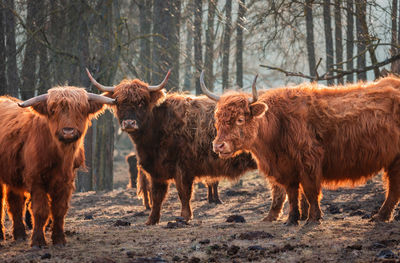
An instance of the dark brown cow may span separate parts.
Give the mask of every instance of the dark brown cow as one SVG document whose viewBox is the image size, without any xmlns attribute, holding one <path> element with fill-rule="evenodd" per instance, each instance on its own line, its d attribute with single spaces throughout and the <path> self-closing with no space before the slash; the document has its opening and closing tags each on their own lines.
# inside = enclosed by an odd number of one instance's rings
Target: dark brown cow
<svg viewBox="0 0 400 263">
<path fill-rule="evenodd" d="M 192 186 L 195 179 L 204 177 L 213 178 L 225 177 L 234 180 L 247 171 L 256 169 L 256 164 L 248 153 L 225 160 L 220 159 L 212 150 L 212 140 L 215 134 L 213 114 L 216 103 L 205 97 L 195 97 L 174 93 L 166 95 L 162 89 L 165 85 L 168 77 L 158 86 L 151 86 L 137 79 L 133 80 L 124 80 L 115 87 L 105 87 L 97 83 L 88 72 L 93 84 L 104 91 L 109 91 L 106 95 L 116 99 L 116 106 L 114 111 L 121 125 L 122 130 L 127 131 L 135 146 L 140 165 L 151 176 L 153 205 L 147 224 L 155 224 L 159 222 L 161 205 L 166 196 L 169 184 L 172 180 L 175 182 L 182 205 L 181 215 L 187 220 L 191 219 L 192 213 L 190 202 L 192 194 Z"/>
<path fill-rule="evenodd" d="M 0 197 L 0 215 L 1 219 L 0 232 L 0 238 L 4 240 L 3 221 L 3 197 L 7 202 L 8 211 L 13 223 L 13 239 L 26 239 L 25 227 L 22 219 L 25 206 L 24 194 L 30 194 L 33 219 L 33 231 L 31 245 L 40 247 L 45 245 L 44 228 L 50 214 L 52 219 L 52 239 L 54 245 L 64 245 L 66 241 L 64 231 L 64 220 L 69 204 L 71 194 L 74 189 L 74 169 L 84 164 L 84 155 L 83 140 L 89 124 L 89 120 L 103 110 L 103 104 L 115 103 L 113 99 L 94 94 L 88 93 L 83 88 L 69 87 L 57 87 L 49 90 L 47 94 L 32 98 L 24 102 L 8 97 L 0 97 L 0 171 L 0 187 L 4 189 L 5 195 Z"/>
<path fill-rule="evenodd" d="M 388 186 L 386 199 L 378 213 L 373 219 L 379 221 L 386 221 L 390 219 L 393 210 L 399 201 L 400 189 L 400 78 L 388 77 L 372 83 L 362 83 L 333 87 L 321 87 L 316 84 L 303 84 L 293 88 L 283 88 L 266 91 L 257 101 L 257 93 L 253 91 L 253 97 L 243 93 L 227 93 L 219 98 L 205 90 L 213 99 L 219 99 L 215 112 L 217 135 L 213 143 L 214 150 L 223 158 L 231 157 L 243 151 L 250 151 L 257 160 L 259 169 L 286 189 L 289 198 L 290 210 L 287 224 L 297 224 L 299 216 L 298 201 L 299 185 L 304 192 L 310 205 L 308 222 L 318 222 L 321 217 L 319 202 L 321 195 L 321 185 L 338 186 L 364 182 L 383 169 Z"/>
</svg>

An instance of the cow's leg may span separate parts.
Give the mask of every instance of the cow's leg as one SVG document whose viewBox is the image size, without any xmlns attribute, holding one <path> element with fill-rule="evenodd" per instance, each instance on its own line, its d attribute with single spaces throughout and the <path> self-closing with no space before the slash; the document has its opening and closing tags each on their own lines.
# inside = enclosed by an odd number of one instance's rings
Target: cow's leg
<svg viewBox="0 0 400 263">
<path fill-rule="evenodd" d="M 265 221 L 271 222 L 277 220 L 282 210 L 283 205 L 286 199 L 286 192 L 284 188 L 279 185 L 273 183 L 272 188 L 272 201 L 270 209 L 267 216 L 262 220 Z"/>
<path fill-rule="evenodd" d="M 42 247 L 46 245 L 44 234 L 44 228 L 47 223 L 49 216 L 50 211 L 49 204 L 49 200 L 46 192 L 40 186 L 36 185 L 32 186 L 31 199 L 31 208 L 34 220 L 33 221 L 33 229 L 31 245 L 33 247 Z"/>
<path fill-rule="evenodd" d="M 294 225 L 298 225 L 298 221 L 300 216 L 299 209 L 299 183 L 291 183 L 293 184 L 287 186 L 286 188 L 286 192 L 288 196 L 289 205 L 290 205 L 289 211 L 289 215 L 285 225 L 290 226 Z"/>
<path fill-rule="evenodd" d="M 153 203 L 152 202 L 151 212 L 148 219 L 146 223 L 148 225 L 154 225 L 158 223 L 160 219 L 160 212 L 161 206 L 166 196 L 168 189 L 168 183 L 164 182 L 156 182 L 152 179 L 151 195 Z"/>
<path fill-rule="evenodd" d="M 5 239 L 4 232 L 4 214 L 3 216 L 4 210 L 4 195 L 5 191 L 4 187 L 0 182 L 0 240 L 4 240 Z"/>
<path fill-rule="evenodd" d="M 211 186 L 212 186 L 212 190 L 213 200 L 215 204 L 222 204 L 222 202 L 219 197 L 218 189 L 219 181 L 214 181 L 216 182 L 213 182 Z"/>
<path fill-rule="evenodd" d="M 22 240 L 26 239 L 25 225 L 24 224 L 23 219 L 25 207 L 25 200 L 24 195 L 22 192 L 18 192 L 14 191 L 9 188 L 7 188 L 7 195 L 8 211 L 11 219 L 13 223 L 13 234 L 14 240 Z"/>
<path fill-rule="evenodd" d="M 222 204 L 222 202 L 219 198 L 218 187 L 219 183 L 218 181 L 210 183 L 208 182 L 207 181 L 208 191 L 208 201 L 209 203 Z"/>
<path fill-rule="evenodd" d="M 390 220 L 392 214 L 395 207 L 398 203 L 400 198 L 400 160 L 391 165 L 387 172 L 387 193 L 386 198 L 383 204 L 378 213 L 371 219 L 374 221 L 382 221 L 382 222 Z"/>
<path fill-rule="evenodd" d="M 190 204 L 191 196 L 192 198 L 193 184 L 193 178 L 192 178 L 186 174 L 182 173 L 181 173 L 179 177 L 178 175 L 176 179 L 175 178 L 179 198 L 180 198 L 182 206 L 181 215 L 186 221 L 189 221 L 192 217 L 192 212 Z"/>
<path fill-rule="evenodd" d="M 146 210 L 150 210 L 151 208 L 151 189 L 149 180 L 145 173 L 141 170 L 140 166 L 138 166 L 138 170 L 137 177 L 138 175 L 137 182 L 137 194 L 143 196 L 143 200 Z"/>
<path fill-rule="evenodd" d="M 66 214 L 69 207 L 69 204 L 73 188 L 69 184 L 55 190 L 50 193 L 51 201 L 51 207 L 52 221 L 53 219 L 52 226 L 52 240 L 54 245 L 66 245 L 66 240 L 64 230 L 64 223 Z"/>
<path fill-rule="evenodd" d="M 306 175 L 302 177 L 302 182 L 301 182 L 304 194 L 306 197 L 308 201 L 309 205 L 309 215 L 307 220 L 307 224 L 314 223 L 319 223 L 319 221 L 322 217 L 322 213 L 320 208 L 319 201 L 321 193 L 321 187 L 318 182 L 318 180 L 312 180 L 310 176 Z"/>
<path fill-rule="evenodd" d="M 300 220 L 306 220 L 308 219 L 309 211 L 309 204 L 305 195 L 303 191 L 301 194 L 300 211 Z"/>
</svg>

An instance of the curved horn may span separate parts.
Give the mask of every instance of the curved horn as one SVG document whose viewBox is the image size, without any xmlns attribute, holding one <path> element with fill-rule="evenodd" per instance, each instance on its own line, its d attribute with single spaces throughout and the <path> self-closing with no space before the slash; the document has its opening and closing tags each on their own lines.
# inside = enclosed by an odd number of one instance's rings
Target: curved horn
<svg viewBox="0 0 400 263">
<path fill-rule="evenodd" d="M 47 100 L 48 96 L 48 94 L 47 93 L 29 99 L 20 103 L 18 103 L 18 107 L 19 106 L 23 108 L 27 107 L 32 106 L 40 102 Z"/>
<path fill-rule="evenodd" d="M 96 94 L 92 93 L 87 93 L 89 102 L 90 101 L 93 101 L 98 102 L 104 104 L 111 104 L 109 105 L 115 104 L 116 100 L 111 98 Z"/>
<path fill-rule="evenodd" d="M 258 98 L 256 86 L 256 82 L 258 77 L 258 74 L 257 74 L 254 79 L 252 86 L 252 93 L 253 97 L 251 98 L 249 98 L 249 103 L 253 103 L 257 101 Z"/>
<path fill-rule="evenodd" d="M 114 92 L 115 87 L 111 86 L 106 86 L 102 85 L 95 80 L 87 68 L 86 67 L 86 71 L 91 82 L 91 83 L 101 91 L 104 92 Z"/>
<path fill-rule="evenodd" d="M 167 73 L 164 79 L 159 85 L 155 86 L 148 86 L 148 90 L 152 92 L 160 90 L 164 88 L 168 81 L 171 71 L 171 68 Z"/>
<path fill-rule="evenodd" d="M 221 97 L 213 93 L 207 89 L 205 84 L 204 81 L 204 69 L 201 73 L 200 78 L 200 82 L 201 88 L 204 94 L 211 99 L 215 101 L 218 101 L 220 98 Z"/>
</svg>

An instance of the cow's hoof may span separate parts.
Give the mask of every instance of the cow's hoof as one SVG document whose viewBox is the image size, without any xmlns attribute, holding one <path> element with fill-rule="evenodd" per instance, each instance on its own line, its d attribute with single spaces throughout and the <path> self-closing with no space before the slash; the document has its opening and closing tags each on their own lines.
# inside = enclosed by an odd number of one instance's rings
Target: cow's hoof
<svg viewBox="0 0 400 263">
<path fill-rule="evenodd" d="M 385 222 L 389 221 L 389 218 L 382 216 L 378 214 L 377 214 L 373 216 L 372 216 L 370 220 L 370 222 Z"/>
<path fill-rule="evenodd" d="M 311 226 L 309 227 L 316 226 L 317 226 L 321 224 L 322 223 L 318 220 L 312 220 L 308 219 L 305 224 L 305 226 Z"/>
<path fill-rule="evenodd" d="M 272 222 L 277 220 L 278 216 L 272 215 L 267 215 L 266 217 L 261 220 L 264 222 Z"/>
<path fill-rule="evenodd" d="M 284 225 L 285 226 L 289 226 L 287 227 L 294 226 L 298 226 L 299 225 L 298 221 L 293 220 L 289 220 L 285 222 Z"/>
<path fill-rule="evenodd" d="M 160 221 L 158 220 L 150 219 L 150 217 L 146 222 L 145 224 L 148 225 L 155 225 Z"/>
</svg>

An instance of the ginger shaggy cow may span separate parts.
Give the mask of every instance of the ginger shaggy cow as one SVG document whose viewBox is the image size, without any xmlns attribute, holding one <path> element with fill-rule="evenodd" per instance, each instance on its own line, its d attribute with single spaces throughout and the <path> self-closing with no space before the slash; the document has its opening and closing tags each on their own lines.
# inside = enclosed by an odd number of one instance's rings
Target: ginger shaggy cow
<svg viewBox="0 0 400 263">
<path fill-rule="evenodd" d="M 4 199 L 6 200 L 8 211 L 13 223 L 13 236 L 15 240 L 26 238 L 25 226 L 22 219 L 25 206 L 24 194 L 29 194 L 31 201 L 31 210 L 33 217 L 33 230 L 31 245 L 35 247 L 45 246 L 44 227 L 51 214 L 52 222 L 52 240 L 54 245 L 64 245 L 66 241 L 64 231 L 64 220 L 69 204 L 71 194 L 74 189 L 74 169 L 84 164 L 84 155 L 83 140 L 89 124 L 89 120 L 102 110 L 104 104 L 112 104 L 115 100 L 87 92 L 83 88 L 69 87 L 58 87 L 50 89 L 47 93 L 22 102 L 16 99 L 8 97 L 0 97 L 0 168 L 1 172 L 0 177 L 0 190 L 0 239 L 4 239 L 3 221 Z"/>
<path fill-rule="evenodd" d="M 220 97 L 208 91 L 202 81 L 203 90 L 211 97 L 218 101 L 215 114 L 217 134 L 213 143 L 214 150 L 223 158 L 231 157 L 243 151 L 250 151 L 257 161 L 259 169 L 267 176 L 286 189 L 290 206 L 288 225 L 298 224 L 299 215 L 298 198 L 300 186 L 308 200 L 310 207 L 308 223 L 318 223 L 321 217 L 321 211 L 319 203 L 321 196 L 321 184 L 333 187 L 348 184 L 352 185 L 364 182 L 383 169 L 387 183 L 387 193 L 385 202 L 373 219 L 377 221 L 388 221 L 400 198 L 400 78 L 386 77 L 376 82 L 351 84 L 345 86 L 323 87 L 313 84 L 303 84 L 296 87 L 275 89 L 264 92 L 257 100 L 257 92 L 253 91 L 253 98 L 248 94 L 235 92 L 227 93 Z"/>
</svg>

